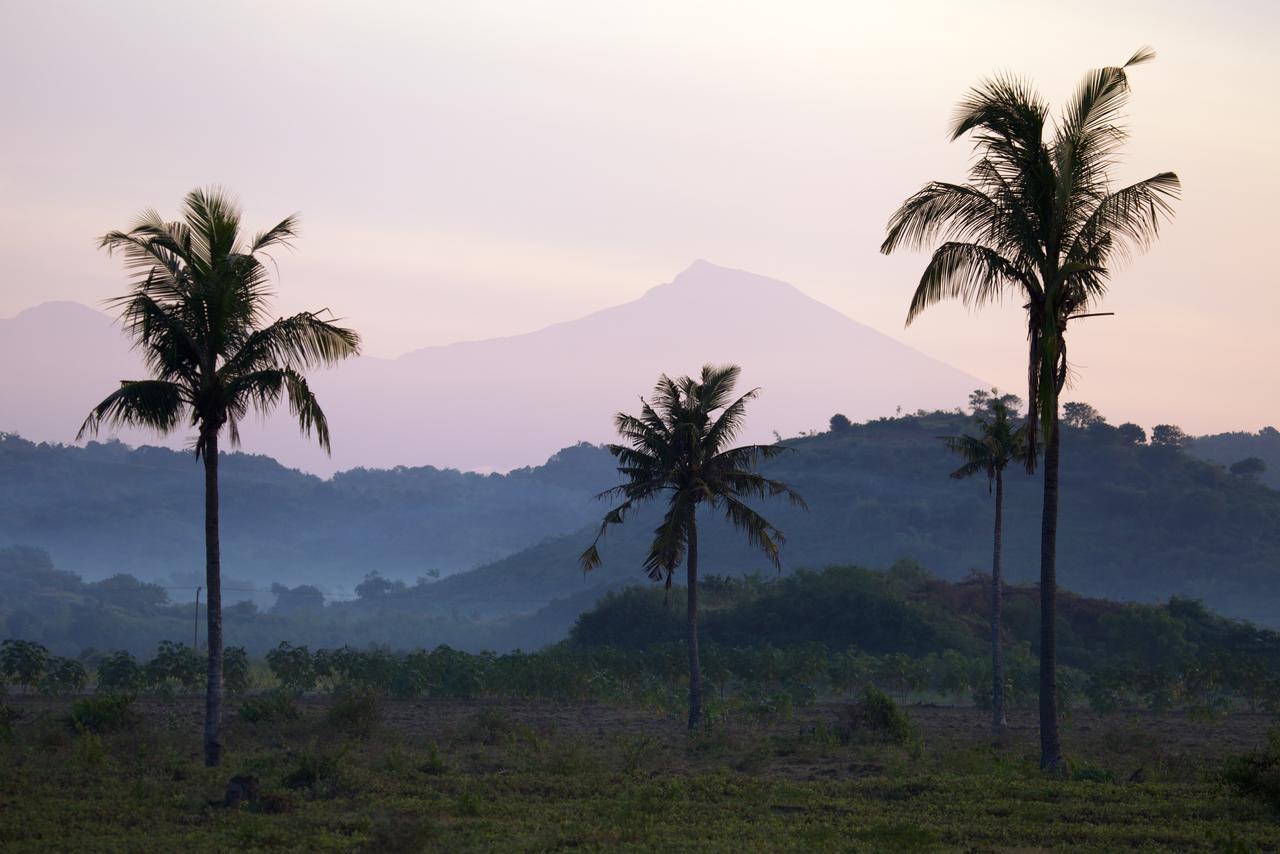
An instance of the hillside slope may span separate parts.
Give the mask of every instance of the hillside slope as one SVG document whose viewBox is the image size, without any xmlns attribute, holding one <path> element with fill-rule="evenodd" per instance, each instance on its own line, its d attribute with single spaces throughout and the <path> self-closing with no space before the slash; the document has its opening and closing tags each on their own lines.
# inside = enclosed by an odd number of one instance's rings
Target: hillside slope
<svg viewBox="0 0 1280 854">
<path fill-rule="evenodd" d="M 1126 444 L 1114 429 L 1103 425 L 1087 430 L 1068 429 L 1064 437 L 1059 562 L 1059 583 L 1084 595 L 1149 602 L 1179 595 L 1199 598 L 1224 614 L 1280 626 L 1280 493 L 1173 449 Z M 796 485 L 810 504 L 809 513 L 780 503 L 764 509 L 788 536 L 783 555 L 784 570 L 852 562 L 884 567 L 903 557 L 915 559 L 942 577 L 953 579 L 990 569 L 992 501 L 983 478 L 957 482 L 946 476 L 957 464 L 936 437 L 966 430 L 967 417 L 937 412 L 928 416 L 875 421 L 846 430 L 787 441 L 794 451 L 768 466 L 768 474 Z M 575 559 L 595 534 L 591 526 L 439 583 L 435 593 L 440 604 L 488 613 L 535 608 L 565 591 L 589 585 L 613 586 L 640 578 L 639 566 L 658 512 L 655 507 L 613 530 L 603 544 L 604 567 L 584 579 Z M 1006 480 L 1005 570 L 1011 581 L 1030 582 L 1038 577 L 1040 480 L 1014 469 Z M 704 513 L 701 556 L 703 573 L 772 573 L 764 559 L 746 549 L 741 537 Z"/>
<path fill-rule="evenodd" d="M 591 497 L 616 481 L 612 458 L 601 448 L 581 445 L 559 452 L 543 466 L 490 476 L 430 468 L 350 471 L 326 481 L 282 467 L 267 458 L 229 454 L 224 466 L 224 568 L 229 587 L 265 589 L 272 582 L 316 584 L 330 597 L 348 596 L 368 571 L 411 582 L 435 569 L 448 573 L 478 567 L 431 584 L 424 612 L 492 616 L 534 612 L 556 599 L 598 595 L 604 590 L 644 580 L 637 567 L 660 508 L 651 506 L 605 538 L 603 567 L 584 577 L 576 562 L 606 507 Z M 1065 433 L 1060 564 L 1062 585 L 1087 595 L 1152 602 L 1176 594 L 1198 597 L 1228 615 L 1276 625 L 1280 611 L 1280 493 L 1178 450 L 1126 444 L 1115 430 L 1104 425 Z M 989 569 L 992 501 L 982 478 L 959 482 L 946 477 L 956 463 L 935 438 L 969 429 L 965 415 L 935 413 L 854 425 L 846 430 L 787 440 L 792 451 L 770 465 L 768 473 L 793 483 L 809 501 L 810 512 L 767 504 L 763 509 L 787 532 L 783 569 L 854 563 L 884 567 L 904 556 L 951 580 Z M 153 448 L 40 446 L 9 437 L 0 442 L 0 546 L 23 544 L 47 549 L 57 565 L 94 580 L 122 571 L 193 588 L 202 576 L 201 474 L 189 455 Z M 1038 576 L 1040 480 L 1014 469 L 1007 478 L 1006 565 L 1010 580 L 1027 582 Z M 717 520 L 707 515 L 703 527 L 703 562 L 707 573 L 737 574 L 774 571 Z"/>
</svg>

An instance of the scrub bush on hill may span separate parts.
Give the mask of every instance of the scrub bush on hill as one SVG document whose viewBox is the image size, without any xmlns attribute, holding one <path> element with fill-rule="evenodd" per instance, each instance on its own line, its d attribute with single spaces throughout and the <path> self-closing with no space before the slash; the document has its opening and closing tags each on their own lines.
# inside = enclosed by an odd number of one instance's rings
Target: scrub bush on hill
<svg viewBox="0 0 1280 854">
<path fill-rule="evenodd" d="M 1229 758 L 1224 771 L 1224 779 L 1238 792 L 1264 801 L 1280 812 L 1280 726 L 1269 730 L 1266 744 L 1260 749 L 1245 755 Z"/>
</svg>

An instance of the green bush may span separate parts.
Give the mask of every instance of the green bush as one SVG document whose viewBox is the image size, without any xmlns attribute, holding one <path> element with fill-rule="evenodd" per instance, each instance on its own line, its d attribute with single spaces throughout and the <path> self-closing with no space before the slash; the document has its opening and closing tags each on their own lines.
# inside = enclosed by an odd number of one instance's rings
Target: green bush
<svg viewBox="0 0 1280 854">
<path fill-rule="evenodd" d="M 334 701 L 327 714 L 327 719 L 331 726 L 344 734 L 363 737 L 372 734 L 381 722 L 381 705 L 380 698 L 375 688 L 361 685 L 339 687 L 334 693 Z"/>
<path fill-rule="evenodd" d="M 1261 749 L 1242 756 L 1231 757 L 1227 761 L 1223 776 L 1227 783 L 1240 794 L 1260 799 L 1280 811 L 1280 727 L 1274 727 L 1268 733 L 1266 745 Z"/>
<path fill-rule="evenodd" d="M 176 684 L 186 691 L 193 691 L 198 688 L 205 677 L 207 666 L 207 659 L 183 643 L 171 641 L 161 641 L 156 656 L 146 665 L 145 675 L 149 684 L 157 687 L 169 682 Z"/>
<path fill-rule="evenodd" d="M 41 692 L 50 695 L 59 696 L 81 692 L 88 681 L 88 672 L 80 662 L 74 659 L 54 657 L 48 660 L 45 673 L 40 684 Z"/>
<path fill-rule="evenodd" d="M 0 646 L 0 677 L 6 683 L 20 685 L 32 689 L 38 687 L 44 674 L 48 658 L 48 650 L 40 644 L 31 641 L 7 639 Z"/>
<path fill-rule="evenodd" d="M 244 647 L 236 646 L 224 647 L 223 666 L 223 674 L 224 686 L 227 692 L 232 695 L 242 695 L 248 691 L 250 670 L 248 654 Z"/>
<path fill-rule="evenodd" d="M 0 703 L 0 742 L 8 743 L 12 741 L 14 736 L 14 723 L 22 717 L 22 711 L 8 704 Z"/>
<path fill-rule="evenodd" d="M 294 646 L 286 642 L 281 642 L 277 647 L 266 654 L 266 659 L 269 667 L 284 688 L 299 693 L 311 690 L 315 686 L 317 674 L 314 662 L 306 646 Z"/>
<path fill-rule="evenodd" d="M 239 717 L 247 723 L 254 724 L 264 723 L 269 724 L 299 719 L 300 714 L 292 694 L 284 690 L 276 690 L 246 698 L 239 709 Z"/>
<path fill-rule="evenodd" d="M 500 709 L 486 706 L 477 713 L 469 728 L 468 739 L 490 745 L 515 741 L 517 726 L 510 716 Z"/>
<path fill-rule="evenodd" d="M 133 709 L 134 697 L 127 695 L 101 695 L 79 699 L 74 703 L 68 721 L 76 732 L 88 732 L 98 734 L 123 730 L 134 726 L 138 721 L 138 716 Z"/>
<path fill-rule="evenodd" d="M 134 695 L 144 686 L 144 675 L 142 669 L 131 654 L 122 650 L 112 653 L 104 658 L 97 668 L 96 689 L 99 693 L 111 695 Z"/>
<path fill-rule="evenodd" d="M 293 766 L 283 779 L 283 785 L 291 789 L 307 789 L 312 797 L 324 794 L 334 794 L 343 786 L 345 751 L 333 752 L 318 751 L 314 746 L 293 756 Z"/>
<path fill-rule="evenodd" d="M 907 715 L 903 712 L 889 695 L 872 685 L 867 685 L 860 701 L 846 706 L 841 734 L 850 739 L 858 738 L 888 741 L 899 744 L 905 744 L 914 736 L 914 729 Z"/>
</svg>

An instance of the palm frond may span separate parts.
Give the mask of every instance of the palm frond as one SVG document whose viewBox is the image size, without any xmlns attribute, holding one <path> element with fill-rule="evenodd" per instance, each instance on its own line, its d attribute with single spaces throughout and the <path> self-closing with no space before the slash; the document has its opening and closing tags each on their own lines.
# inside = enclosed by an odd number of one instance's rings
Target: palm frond
<svg viewBox="0 0 1280 854">
<path fill-rule="evenodd" d="M 269 325 L 248 335 L 236 353 L 232 354 L 222 370 L 228 375 L 271 367 L 306 369 L 334 364 L 341 360 L 359 354 L 360 338 L 357 333 L 323 319 L 313 312 L 303 312 L 291 317 L 280 319 Z"/>
<path fill-rule="evenodd" d="M 652 581 L 665 581 L 669 586 L 672 573 L 685 556 L 690 524 L 692 520 L 695 505 L 685 497 L 677 495 L 669 505 L 660 524 L 654 531 L 649 550 L 643 562 L 643 567 Z"/>
<path fill-rule="evenodd" d="M 908 325 L 928 307 L 946 299 L 959 299 L 968 307 L 978 306 L 998 299 L 1006 289 L 1013 288 L 1023 292 L 1034 291 L 1035 286 L 1029 275 L 992 249 L 981 244 L 948 242 L 943 244 L 936 249 L 920 279 L 910 305 L 907 317 Z"/>
<path fill-rule="evenodd" d="M 251 407 L 265 417 L 283 397 L 287 398 L 290 412 L 296 419 L 303 434 L 309 436 L 314 431 L 320 446 L 327 452 L 331 451 L 330 432 L 325 415 L 304 377 L 296 370 L 289 368 L 269 368 L 234 377 L 226 384 L 226 407 L 238 422 Z"/>
<path fill-rule="evenodd" d="M 299 215 L 295 213 L 289 216 L 271 228 L 256 234 L 250 244 L 250 252 L 254 253 L 277 246 L 286 247 L 291 247 L 291 241 L 298 236 L 298 229 Z"/>
<path fill-rule="evenodd" d="M 138 426 L 152 429 L 162 433 L 170 431 L 176 427 L 187 410 L 189 402 L 181 386 L 174 383 L 160 380 L 122 381 L 119 388 L 94 407 L 79 429 L 76 440 L 88 435 L 97 435 L 102 426 Z"/>
<path fill-rule="evenodd" d="M 726 517 L 735 528 L 744 532 L 750 544 L 760 549 L 776 568 L 780 567 L 780 549 L 786 540 L 784 534 L 757 512 L 733 496 L 725 495 L 722 500 L 726 513 Z"/>
</svg>

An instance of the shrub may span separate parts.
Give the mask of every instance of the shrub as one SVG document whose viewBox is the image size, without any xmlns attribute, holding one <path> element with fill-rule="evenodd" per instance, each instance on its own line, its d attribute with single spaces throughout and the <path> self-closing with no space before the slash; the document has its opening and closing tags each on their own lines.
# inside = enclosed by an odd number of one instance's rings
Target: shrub
<svg viewBox="0 0 1280 854">
<path fill-rule="evenodd" d="M 357 686 L 342 686 L 335 692 L 334 701 L 327 714 L 327 719 L 334 728 L 343 733 L 356 736 L 369 736 L 381 722 L 380 698 L 376 690 L 367 686 Z"/>
<path fill-rule="evenodd" d="M 894 743 L 905 744 L 912 738 L 914 731 L 909 719 L 889 695 L 872 685 L 868 685 L 864 690 L 862 700 L 845 707 L 844 728 L 848 738 L 859 737 L 890 741 Z"/>
<path fill-rule="evenodd" d="M 122 650 L 110 654 L 100 663 L 97 669 L 96 690 L 101 693 L 115 695 L 134 695 L 141 689 L 144 683 L 143 671 L 131 654 Z"/>
<path fill-rule="evenodd" d="M 1232 757 L 1227 760 L 1223 775 L 1227 783 L 1240 794 L 1262 800 L 1280 810 L 1280 726 L 1269 730 L 1266 745 L 1261 749 L 1245 755 Z"/>
<path fill-rule="evenodd" d="M 283 642 L 266 654 L 267 663 L 272 672 L 285 688 L 298 694 L 312 689 L 316 681 L 315 665 L 307 647 L 303 646 L 294 647 L 287 642 Z"/>
<path fill-rule="evenodd" d="M 419 766 L 419 770 L 426 775 L 436 776 L 447 773 L 449 769 L 448 763 L 441 755 L 436 744 L 433 742 L 428 747 L 427 759 Z"/>
<path fill-rule="evenodd" d="M 45 671 L 48 655 L 46 648 L 40 644 L 30 641 L 7 639 L 0 646 L 0 676 L 5 682 L 24 686 L 33 689 L 38 686 Z"/>
<path fill-rule="evenodd" d="M 55 657 L 48 660 L 46 670 L 40 684 L 41 691 L 46 694 L 58 696 L 80 692 L 88 682 L 88 672 L 78 660 L 60 657 Z"/>
<path fill-rule="evenodd" d="M 224 687 L 230 695 L 241 695 L 247 692 L 249 685 L 249 676 L 250 672 L 248 655 L 244 647 L 236 646 L 232 646 L 224 648 L 223 669 Z"/>
<path fill-rule="evenodd" d="M 14 723 L 22 717 L 22 711 L 8 704 L 0 703 L 0 742 L 12 742 L 14 734 Z"/>
<path fill-rule="evenodd" d="M 131 727 L 137 723 L 138 718 L 132 707 L 135 698 L 127 695 L 101 695 L 77 700 L 74 704 L 68 720 L 74 730 L 98 734 L 126 729 Z"/>
<path fill-rule="evenodd" d="M 206 671 L 206 658 L 181 642 L 161 641 L 156 656 L 146 665 L 145 674 L 149 683 L 156 686 L 172 681 L 187 691 L 195 690 L 199 686 Z"/>
<path fill-rule="evenodd" d="M 103 741 L 98 733 L 85 729 L 81 729 L 75 743 L 75 753 L 76 761 L 87 768 L 95 768 L 103 766 L 107 759 L 107 753 Z"/>
<path fill-rule="evenodd" d="M 287 773 L 282 782 L 289 789 L 307 789 L 313 798 L 323 791 L 333 794 L 342 786 L 343 761 L 345 757 L 345 751 L 334 753 L 319 751 L 313 748 L 299 753 L 294 758 L 293 768 Z"/>
<path fill-rule="evenodd" d="M 489 745 L 514 741 L 516 734 L 516 725 L 508 715 L 500 709 L 486 706 L 479 711 L 474 718 L 467 734 L 470 741 L 477 741 Z"/>
<path fill-rule="evenodd" d="M 283 690 L 277 690 L 246 698 L 242 704 L 239 713 L 241 719 L 249 724 L 272 723 L 296 720 L 301 716 L 291 693 Z"/>
</svg>

